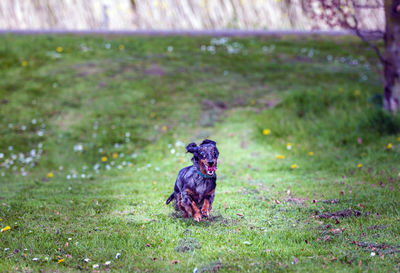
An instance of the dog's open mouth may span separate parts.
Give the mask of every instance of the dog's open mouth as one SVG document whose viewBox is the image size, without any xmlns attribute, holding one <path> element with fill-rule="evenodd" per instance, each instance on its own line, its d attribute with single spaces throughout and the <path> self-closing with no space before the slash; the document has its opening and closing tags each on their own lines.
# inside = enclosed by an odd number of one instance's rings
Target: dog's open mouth
<svg viewBox="0 0 400 273">
<path fill-rule="evenodd" d="M 209 166 L 205 164 L 205 169 L 208 175 L 211 176 L 213 175 L 216 170 L 216 166 L 215 165 L 213 166 Z"/>
</svg>

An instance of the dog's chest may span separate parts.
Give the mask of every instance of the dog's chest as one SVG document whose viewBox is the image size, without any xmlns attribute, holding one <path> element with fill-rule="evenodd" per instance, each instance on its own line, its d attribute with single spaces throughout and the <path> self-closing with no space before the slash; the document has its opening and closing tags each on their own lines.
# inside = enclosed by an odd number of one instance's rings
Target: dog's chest
<svg viewBox="0 0 400 273">
<path fill-rule="evenodd" d="M 203 183 L 205 182 L 203 181 L 196 183 L 195 187 L 194 192 L 197 198 L 197 202 L 201 202 L 205 196 L 207 192 L 208 187 L 207 183 Z"/>
</svg>

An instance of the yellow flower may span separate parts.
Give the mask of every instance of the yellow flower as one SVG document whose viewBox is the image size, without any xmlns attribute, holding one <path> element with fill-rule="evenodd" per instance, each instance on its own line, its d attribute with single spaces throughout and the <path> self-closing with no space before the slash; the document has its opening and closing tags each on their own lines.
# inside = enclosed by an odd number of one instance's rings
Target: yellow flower
<svg viewBox="0 0 400 273">
<path fill-rule="evenodd" d="M 113 159 L 116 159 L 118 156 L 118 154 L 114 152 L 112 155 Z"/>
<path fill-rule="evenodd" d="M 12 228 L 9 226 L 7 226 L 3 228 L 2 227 L 1 232 L 2 232 L 10 230 Z"/>
<path fill-rule="evenodd" d="M 264 129 L 263 131 L 263 135 L 269 135 L 271 133 L 270 129 Z"/>
<path fill-rule="evenodd" d="M 357 96 L 359 96 L 361 94 L 360 89 L 359 91 L 358 89 L 354 91 L 354 95 Z"/>
<path fill-rule="evenodd" d="M 296 164 L 292 164 L 291 167 L 293 169 L 299 168 L 300 167 Z"/>
<path fill-rule="evenodd" d="M 281 160 L 279 159 L 283 159 L 286 157 L 283 155 L 276 155 L 276 159 Z"/>
<path fill-rule="evenodd" d="M 166 132 L 167 130 L 167 126 L 165 125 L 163 125 L 161 129 L 162 129 L 163 132 Z"/>
<path fill-rule="evenodd" d="M 308 154 L 309 156 L 313 156 L 314 154 L 314 152 L 309 152 Z"/>
<path fill-rule="evenodd" d="M 255 100 L 251 100 L 250 103 L 252 105 L 253 105 L 257 102 Z"/>
<path fill-rule="evenodd" d="M 59 258 L 58 263 L 60 263 L 64 262 L 65 259 L 63 258 L 61 259 L 60 260 Z"/>
<path fill-rule="evenodd" d="M 362 155 L 360 156 L 364 156 L 368 155 L 364 152 L 360 154 Z"/>
<path fill-rule="evenodd" d="M 388 149 L 392 149 L 392 143 L 390 143 L 385 147 Z"/>
<path fill-rule="evenodd" d="M 60 46 L 59 45 L 56 49 L 57 52 L 59 53 L 63 52 L 63 48 Z"/>
<path fill-rule="evenodd" d="M 102 162 L 106 162 L 107 161 L 107 157 L 105 156 L 104 155 L 101 159 Z"/>
<path fill-rule="evenodd" d="M 122 51 L 123 51 L 125 47 L 123 46 L 125 45 L 119 45 L 119 50 Z"/>
<path fill-rule="evenodd" d="M 363 164 L 360 163 L 356 166 L 359 168 L 363 167 Z"/>
<path fill-rule="evenodd" d="M 400 137 L 399 138 L 398 136 L 397 141 L 400 141 Z"/>
<path fill-rule="evenodd" d="M 48 178 L 52 178 L 54 176 L 52 172 L 49 172 L 47 175 Z"/>
<path fill-rule="evenodd" d="M 28 65 L 28 62 L 24 60 L 24 61 L 21 62 L 21 64 L 24 68 L 25 67 Z"/>
</svg>

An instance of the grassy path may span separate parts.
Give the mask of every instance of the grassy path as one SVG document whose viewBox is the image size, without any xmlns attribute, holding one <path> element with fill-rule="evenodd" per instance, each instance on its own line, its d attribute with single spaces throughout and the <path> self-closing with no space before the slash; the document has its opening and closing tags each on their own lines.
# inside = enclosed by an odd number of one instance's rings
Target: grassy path
<svg viewBox="0 0 400 273">
<path fill-rule="evenodd" d="M 362 47 L 350 38 L 322 38 L 318 41 L 311 40 L 254 38 L 229 39 L 189 38 L 38 36 L 4 36 L 0 48 L 2 80 L 0 84 L 1 105 L 0 152 L 0 228 L 11 227 L 0 234 L 0 272 L 54 271 L 59 272 L 95 271 L 138 272 L 332 272 L 397 271 L 399 262 L 399 140 L 397 120 L 388 121 L 372 103 L 380 85 L 373 53 Z M 216 198 L 210 218 L 200 223 L 179 217 L 165 201 L 171 192 L 178 171 L 190 163 L 190 156 L 184 153 L 185 144 L 208 137 L 216 141 L 220 152 Z M 329 218 L 329 213 L 339 212 L 346 217 Z"/>
</svg>

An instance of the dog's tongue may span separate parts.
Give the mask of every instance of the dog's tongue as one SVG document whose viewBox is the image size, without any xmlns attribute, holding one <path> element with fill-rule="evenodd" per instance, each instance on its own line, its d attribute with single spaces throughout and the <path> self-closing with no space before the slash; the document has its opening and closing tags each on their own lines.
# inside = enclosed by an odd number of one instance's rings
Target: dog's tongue
<svg viewBox="0 0 400 273">
<path fill-rule="evenodd" d="M 216 167 L 214 166 L 208 166 L 207 170 L 210 171 L 216 171 Z"/>
</svg>

